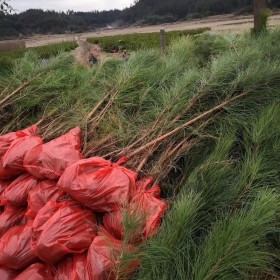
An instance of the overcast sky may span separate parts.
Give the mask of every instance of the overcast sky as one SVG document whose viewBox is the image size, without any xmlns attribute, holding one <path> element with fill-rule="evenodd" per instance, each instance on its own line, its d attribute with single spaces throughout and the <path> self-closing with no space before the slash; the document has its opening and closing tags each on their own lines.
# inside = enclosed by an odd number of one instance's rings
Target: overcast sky
<svg viewBox="0 0 280 280">
<path fill-rule="evenodd" d="M 135 0 L 11 0 L 10 2 L 11 6 L 17 10 L 17 12 L 21 12 L 31 8 L 49 9 L 59 11 L 67 11 L 68 9 L 76 11 L 108 10 L 117 8 L 118 9 L 122 9 L 130 6 Z"/>
</svg>

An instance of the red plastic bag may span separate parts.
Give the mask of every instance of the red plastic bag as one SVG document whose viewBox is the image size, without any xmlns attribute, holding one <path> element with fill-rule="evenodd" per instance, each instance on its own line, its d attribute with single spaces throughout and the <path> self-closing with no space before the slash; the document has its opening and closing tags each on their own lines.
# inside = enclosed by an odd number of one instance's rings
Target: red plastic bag
<svg viewBox="0 0 280 280">
<path fill-rule="evenodd" d="M 53 180 L 59 178 L 67 167 L 77 161 L 82 159 L 81 148 L 81 129 L 77 127 L 71 130 L 66 134 L 45 144 L 39 146 L 29 151 L 25 156 L 24 161 L 24 165 L 27 171 L 34 176 L 40 179 L 49 179 Z"/>
<path fill-rule="evenodd" d="M 77 206 L 72 201 L 58 203 L 52 199 L 39 211 L 33 223 L 32 236 L 32 248 L 35 254 L 44 262 L 52 264 L 58 261 L 67 254 L 74 253 L 83 253 L 90 245 L 93 239 L 96 235 L 96 216 L 89 210 L 84 210 Z"/>
<path fill-rule="evenodd" d="M 7 189 L 8 185 L 13 181 L 6 181 L 0 180 L 0 201 L 2 196 L 2 195 L 6 187 Z"/>
<path fill-rule="evenodd" d="M 7 187 L 2 195 L 1 201 L 1 205 L 12 205 L 18 207 L 22 207 L 27 205 L 27 202 L 28 192 L 37 186 L 37 184 L 38 180 L 28 174 L 24 174 L 20 176 L 15 180 Z"/>
<path fill-rule="evenodd" d="M 13 269 L 7 267 L 1 266 L 0 267 L 0 279 L 3 280 L 14 280 L 15 278 L 19 273 L 19 272 Z"/>
<path fill-rule="evenodd" d="M 51 280 L 53 279 L 50 267 L 45 264 L 40 263 L 36 263 L 31 265 L 27 268 L 14 279 L 15 280 Z"/>
<path fill-rule="evenodd" d="M 17 269 L 22 269 L 31 264 L 35 262 L 37 258 L 34 254 L 31 249 L 31 242 L 32 224 L 32 220 L 28 224 L 24 225 L 17 226 L 10 229 L 4 234 L 0 240 L 0 265 L 6 266 L 10 268 Z"/>
<path fill-rule="evenodd" d="M 49 201 L 52 199 L 56 199 L 59 195 L 59 190 L 56 186 L 57 182 L 56 181 L 48 180 L 44 180 L 40 182 L 39 182 L 35 188 L 28 192 L 28 207 L 27 211 L 25 215 L 28 217 L 35 218 L 39 210 L 44 207 L 47 203 Z"/>
<path fill-rule="evenodd" d="M 55 275 L 54 280 L 95 280 L 91 278 L 90 279 L 87 269 L 87 251 L 86 253 L 80 254 L 74 254 L 61 261 L 57 266 Z"/>
<path fill-rule="evenodd" d="M 88 271 L 91 279 L 98 280 L 112 280 L 126 278 L 130 275 L 138 268 L 139 264 L 138 260 L 132 260 L 127 263 L 125 267 L 122 267 L 121 262 L 121 258 L 128 253 L 132 254 L 135 249 L 132 245 L 124 245 L 123 242 L 114 238 L 108 233 L 104 230 L 101 231 L 103 232 L 99 232 L 97 237 L 95 237 L 89 249 L 87 262 L 88 264 Z M 121 271 L 121 275 L 117 275 L 115 271 Z"/>
<path fill-rule="evenodd" d="M 58 183 L 59 187 L 82 204 L 97 212 L 106 212 L 115 210 L 120 205 L 127 203 L 133 195 L 135 188 L 135 182 L 137 174 L 132 171 L 125 168 L 119 165 L 126 161 L 125 157 L 115 164 L 100 157 L 93 157 L 93 158 L 81 160 L 70 166 L 65 171 Z"/>
<path fill-rule="evenodd" d="M 23 165 L 24 155 L 25 157 L 26 152 L 37 146 L 42 144 L 43 142 L 41 137 L 37 136 L 26 136 L 15 140 L 12 142 L 9 148 L 3 156 L 0 162 L 0 179 L 6 180 L 11 179 L 25 171 L 25 169 Z"/>
<path fill-rule="evenodd" d="M 6 206 L 4 211 L 0 216 L 0 237 L 1 237 L 11 228 L 20 224 L 25 221 L 24 217 L 25 211 L 26 210 L 22 208 L 18 208 L 11 206 Z"/>
<path fill-rule="evenodd" d="M 139 225 L 140 229 L 136 231 L 133 240 L 137 241 L 141 236 L 147 238 L 151 237 L 156 234 L 157 230 L 161 224 L 161 220 L 165 213 L 167 209 L 167 204 L 164 200 L 160 199 L 160 186 L 155 186 L 148 189 L 148 186 L 152 183 L 153 179 L 149 179 L 145 180 L 141 180 L 136 183 L 136 190 L 135 195 L 131 201 L 130 205 L 125 208 L 127 209 L 120 209 L 110 213 L 105 214 L 103 217 L 103 223 L 106 229 L 117 238 L 122 239 L 124 234 L 123 217 L 125 211 L 129 212 L 133 219 L 139 221 Z M 132 233 L 129 234 L 133 235 Z"/>
<path fill-rule="evenodd" d="M 103 224 L 107 231 L 111 234 L 116 238 L 120 240 L 123 239 L 124 233 L 124 227 L 123 223 L 124 215 L 127 215 L 131 210 L 132 209 L 119 208 L 119 209 L 106 214 L 102 217 Z M 134 241 L 135 238 L 138 239 L 138 235 L 139 231 L 135 234 L 136 236 L 132 236 L 131 237 L 132 233 L 130 233 L 131 240 L 129 241 Z"/>
<path fill-rule="evenodd" d="M 32 136 L 37 134 L 38 128 L 36 125 L 33 125 L 29 127 L 23 130 L 22 130 L 15 132 L 11 132 L 7 134 L 0 136 L 0 158 L 4 155 L 9 148 L 12 142 L 17 139 L 21 138 L 25 136 Z"/>
</svg>

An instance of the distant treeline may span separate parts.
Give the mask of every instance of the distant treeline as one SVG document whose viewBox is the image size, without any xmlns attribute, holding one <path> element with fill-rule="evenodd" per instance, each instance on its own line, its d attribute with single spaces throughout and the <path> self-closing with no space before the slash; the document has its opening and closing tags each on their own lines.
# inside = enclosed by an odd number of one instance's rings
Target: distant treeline
<svg viewBox="0 0 280 280">
<path fill-rule="evenodd" d="M 30 9 L 19 14 L 7 15 L 0 15 L 0 37 L 12 37 L 19 36 L 19 34 L 26 35 L 35 34 L 46 34 L 74 32 L 82 32 L 105 26 L 111 23 L 117 22 L 121 17 L 122 12 L 118 10 L 105 11 L 101 12 L 96 11 L 92 12 L 76 12 L 70 11 L 66 12 L 46 11 L 38 9 Z"/>
<path fill-rule="evenodd" d="M 43 34 L 74 32 L 83 32 L 110 25 L 115 26 L 138 23 L 141 24 L 155 24 L 197 18 L 212 15 L 235 12 L 240 13 L 252 12 L 252 0 L 159 0 L 138 0 L 129 8 L 122 11 L 118 10 L 85 12 L 75 12 L 71 11 L 65 12 L 46 11 L 35 9 L 31 9 L 19 14 L 8 15 L 0 14 L 0 38 L 16 37 L 20 35 L 28 35 L 36 33 Z M 269 0 L 271 8 L 280 8 L 280 0 Z"/>
<path fill-rule="evenodd" d="M 241 14 L 253 12 L 253 0 L 138 0 L 135 5 L 128 9 L 123 11 L 123 20 L 132 23 L 136 21 L 140 21 L 149 23 L 159 21 L 181 20 L 190 19 L 214 15 L 236 12 Z M 270 8 L 280 8 L 280 0 L 268 0 Z"/>
</svg>

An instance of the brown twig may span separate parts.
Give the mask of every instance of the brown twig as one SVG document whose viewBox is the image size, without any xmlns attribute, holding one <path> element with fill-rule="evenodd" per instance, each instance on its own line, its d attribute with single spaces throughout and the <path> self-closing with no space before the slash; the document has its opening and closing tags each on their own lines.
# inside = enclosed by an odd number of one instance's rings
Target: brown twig
<svg viewBox="0 0 280 280">
<path fill-rule="evenodd" d="M 65 124 L 62 124 L 60 125 L 49 133 L 50 134 L 45 133 L 43 136 L 43 140 L 48 139 L 46 138 L 51 138 L 51 136 L 52 136 L 58 131 L 65 126 L 63 125 Z"/>
<path fill-rule="evenodd" d="M 157 147 L 154 145 L 147 153 L 147 154 L 142 160 L 136 169 L 137 174 L 138 173 L 142 171 L 140 170 L 142 170 L 144 166 L 147 162 L 150 156 L 153 154 Z"/>
<path fill-rule="evenodd" d="M 12 83 L 11 81 L 4 89 L 1 93 L 0 96 L 4 95 L 8 90 L 10 86 Z"/>
<path fill-rule="evenodd" d="M 194 96 L 194 97 L 182 113 L 172 120 L 171 125 L 177 122 L 180 118 L 180 117 L 184 115 L 190 111 L 194 105 L 196 105 L 199 100 L 200 100 L 201 96 L 204 91 L 206 87 L 212 79 L 214 75 L 214 73 L 212 73 L 212 74 L 208 80 L 207 79 L 206 83 L 201 86 L 198 91 Z"/>
<path fill-rule="evenodd" d="M 107 110 L 111 107 L 116 97 L 119 93 L 124 85 L 126 84 L 129 79 L 127 79 L 117 88 L 116 92 L 112 95 L 113 89 L 101 100 L 89 114 L 86 119 L 84 123 L 84 132 L 85 130 L 84 139 L 84 145 L 83 152 L 85 152 L 87 148 L 88 130 L 88 124 L 94 121 L 95 122 L 92 128 L 90 129 L 93 130 L 99 124 L 101 120 L 104 116 L 105 115 Z M 92 117 L 98 110 L 102 105 L 109 97 L 109 101 L 108 102 L 98 116 L 92 119 Z"/>
<path fill-rule="evenodd" d="M 173 167 L 175 170 L 175 165 L 172 165 L 175 161 L 183 152 L 187 152 L 197 143 L 197 139 L 193 139 L 189 141 L 184 140 L 179 143 L 176 147 L 171 150 L 172 147 L 164 154 L 161 160 L 161 164 L 159 164 L 160 168 L 160 172 L 156 172 L 158 173 L 156 177 L 155 176 L 154 184 L 158 184 L 160 180 L 162 180 L 164 176 L 166 176 Z M 178 188 L 177 187 L 174 191 L 178 190 Z"/>
<path fill-rule="evenodd" d="M 105 150 L 105 148 L 107 148 L 116 144 L 120 140 L 116 140 L 108 143 L 108 142 L 111 138 L 112 141 L 112 135 L 109 135 L 103 139 L 95 146 L 94 145 L 85 153 L 85 157 L 87 157 L 93 154 L 93 152 L 97 153 L 101 150 Z"/>
<path fill-rule="evenodd" d="M 139 165 L 138 166 L 136 170 L 138 171 L 136 172 L 140 172 L 143 168 L 146 163 L 151 155 L 153 154 L 158 147 L 158 145 L 154 144 L 147 153 L 146 157 L 144 158 L 143 159 Z M 158 137 L 162 135 L 163 133 L 163 128 L 161 128 L 160 133 L 159 131 Z M 156 122 L 152 128 L 153 131 L 157 125 L 158 122 Z M 159 120 L 160 120 L 160 118 L 156 119 Z"/>
<path fill-rule="evenodd" d="M 108 102 L 102 110 L 99 115 L 92 119 L 90 122 L 94 122 L 94 123 L 93 127 L 95 128 L 99 124 L 101 120 L 105 115 L 108 110 L 112 105 L 116 97 L 119 93 L 121 89 L 121 87 L 119 87 L 117 91 L 111 96 Z"/>
<path fill-rule="evenodd" d="M 7 133 L 12 130 L 13 130 L 16 125 L 17 121 L 20 119 L 22 120 L 23 119 L 22 116 L 27 113 L 25 111 L 23 112 L 14 118 L 14 119 L 10 121 L 8 125 L 6 125 L 4 129 L 1 132 L 1 134 L 3 134 Z"/>
<path fill-rule="evenodd" d="M 157 126 L 161 126 L 159 125 L 162 121 L 161 116 L 162 118 L 163 114 L 162 112 L 161 114 L 156 120 L 153 125 L 149 130 L 145 131 L 145 133 L 138 139 L 135 142 L 128 146 L 117 155 L 121 156 L 122 155 L 127 154 L 127 152 L 136 146 L 142 141 L 148 137 L 150 137 L 154 135 L 154 133 L 153 133 Z M 164 109 L 163 112 L 165 111 Z"/>
<path fill-rule="evenodd" d="M 2 107 L 7 101 L 20 92 L 29 85 L 39 76 L 41 75 L 39 74 L 38 74 L 28 81 L 24 83 L 19 87 L 0 101 L 0 107 Z"/>
<path fill-rule="evenodd" d="M 160 114 L 154 122 L 153 126 L 148 130 L 137 140 L 129 146 L 128 146 L 118 154 L 120 156 L 126 154 L 127 154 L 127 152 L 136 146 L 142 141 L 148 137 L 150 137 L 154 135 L 154 130 L 158 127 L 163 127 L 165 121 L 166 121 L 164 117 L 168 111 L 172 108 L 173 103 L 169 103 Z M 179 94 L 179 92 L 177 92 L 173 100 L 174 101 L 178 100 Z"/>
<path fill-rule="evenodd" d="M 219 110 L 225 106 L 239 99 L 243 98 L 251 93 L 252 92 L 248 91 L 238 95 L 230 99 L 207 111 L 203 113 L 191 120 L 178 127 L 167 133 L 153 140 L 141 147 L 140 147 L 128 155 L 129 159 L 130 158 L 138 154 L 152 146 L 174 135 L 183 129 L 212 114 Z"/>
<path fill-rule="evenodd" d="M 192 131 L 188 137 L 183 139 L 180 143 L 175 146 L 170 152 L 168 150 L 167 153 L 166 159 L 169 158 L 173 157 L 174 154 L 179 150 L 185 147 L 188 148 L 189 148 L 191 137 L 198 132 L 198 130 L 207 125 L 213 118 L 209 118 L 209 119 L 200 124 L 199 127 Z M 147 155 L 141 162 L 138 166 L 137 168 L 137 172 L 140 172 L 143 168 L 151 154 L 154 153 L 155 149 L 155 146 L 153 146 L 150 151 Z M 169 145 L 171 150 L 172 146 L 172 145 Z"/>
<path fill-rule="evenodd" d="M 58 131 L 58 129 L 53 129 L 53 124 L 64 117 L 66 113 L 65 113 L 60 116 L 51 121 L 51 122 L 44 127 L 41 127 L 41 130 L 44 131 L 43 136 L 42 134 L 43 138 L 44 139 L 48 138 L 55 132 L 53 131 Z M 63 122 L 60 126 L 59 124 L 59 129 L 64 126 Z M 49 130 L 53 130 L 50 132 L 49 134 Z"/>
<path fill-rule="evenodd" d="M 48 102 L 48 103 L 45 107 L 42 117 L 35 125 L 39 126 L 40 125 L 46 120 L 54 113 L 58 111 L 59 111 L 59 107 L 57 107 L 47 114 L 47 116 L 44 116 L 46 112 L 48 105 L 52 103 L 50 102 L 52 102 L 56 99 L 52 99 L 52 100 Z"/>
<path fill-rule="evenodd" d="M 88 132 L 88 123 L 92 117 L 98 110 L 106 100 L 107 99 L 108 99 L 111 94 L 112 91 L 108 92 L 103 99 L 99 101 L 89 114 L 87 116 L 84 122 L 84 139 L 83 152 L 85 152 L 87 148 Z"/>
<path fill-rule="evenodd" d="M 106 100 L 111 95 L 112 91 L 112 89 L 110 92 L 106 94 L 104 98 L 97 103 L 96 105 L 88 115 L 86 119 L 85 118 L 85 123 L 87 123 L 97 111 L 100 107 Z"/>
</svg>

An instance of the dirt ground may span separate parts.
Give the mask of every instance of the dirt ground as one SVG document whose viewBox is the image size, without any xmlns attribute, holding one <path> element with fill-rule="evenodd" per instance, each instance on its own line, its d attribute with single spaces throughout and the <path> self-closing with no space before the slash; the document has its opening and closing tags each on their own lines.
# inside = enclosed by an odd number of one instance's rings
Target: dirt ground
<svg viewBox="0 0 280 280">
<path fill-rule="evenodd" d="M 97 31 L 88 33 L 76 34 L 45 35 L 36 35 L 26 39 L 25 41 L 27 47 L 34 47 L 57 43 L 65 41 L 74 41 L 76 36 L 80 36 L 82 40 L 90 37 L 98 37 L 116 35 L 139 33 L 159 32 L 160 29 L 165 29 L 165 31 L 169 31 L 182 30 L 192 29 L 204 27 L 210 27 L 212 31 L 219 32 L 231 32 L 240 33 L 248 31 L 253 27 L 253 16 L 245 16 L 223 15 L 219 15 L 197 20 L 179 22 L 167 24 L 148 26 L 142 27 L 138 26 L 125 28 L 105 29 L 101 29 Z M 280 11 L 271 16 L 269 20 L 269 26 L 271 27 L 280 26 Z"/>
</svg>

